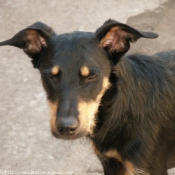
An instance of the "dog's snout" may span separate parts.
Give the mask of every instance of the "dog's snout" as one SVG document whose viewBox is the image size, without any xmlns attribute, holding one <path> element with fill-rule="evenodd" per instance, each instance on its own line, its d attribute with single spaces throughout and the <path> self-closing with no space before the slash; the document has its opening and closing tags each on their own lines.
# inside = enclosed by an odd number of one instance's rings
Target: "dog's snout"
<svg viewBox="0 0 175 175">
<path fill-rule="evenodd" d="M 59 118 L 57 121 L 57 129 L 60 135 L 65 136 L 70 136 L 74 134 L 75 134 L 76 131 L 79 125 L 79 124 L 78 120 L 74 117 L 70 116 L 70 117 L 63 118 Z"/>
</svg>

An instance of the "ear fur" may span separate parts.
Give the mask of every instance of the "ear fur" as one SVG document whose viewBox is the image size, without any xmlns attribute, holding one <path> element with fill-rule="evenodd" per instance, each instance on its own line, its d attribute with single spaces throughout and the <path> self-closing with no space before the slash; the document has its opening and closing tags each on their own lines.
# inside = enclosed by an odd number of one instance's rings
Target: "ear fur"
<svg viewBox="0 0 175 175">
<path fill-rule="evenodd" d="M 116 54 L 116 53 L 120 56 L 124 54 L 129 50 L 130 46 L 130 42 L 134 42 L 138 39 L 142 37 L 145 38 L 157 38 L 158 36 L 158 35 L 152 32 L 145 32 L 139 31 L 125 24 L 123 24 L 114 20 L 111 20 L 111 19 L 107 21 L 96 31 L 96 36 L 100 42 L 100 47 L 104 48 L 109 54 Z"/>
<path fill-rule="evenodd" d="M 22 30 L 15 35 L 15 36 L 8 40 L 1 42 L 0 41 L 0 46 L 7 45 L 14 46 L 23 49 L 26 54 L 30 57 L 32 58 L 32 62 L 35 68 L 38 68 L 38 66 L 41 54 L 48 46 L 48 43 L 51 37 L 55 34 L 51 28 L 44 24 L 40 22 L 37 22 L 32 25 Z"/>
</svg>

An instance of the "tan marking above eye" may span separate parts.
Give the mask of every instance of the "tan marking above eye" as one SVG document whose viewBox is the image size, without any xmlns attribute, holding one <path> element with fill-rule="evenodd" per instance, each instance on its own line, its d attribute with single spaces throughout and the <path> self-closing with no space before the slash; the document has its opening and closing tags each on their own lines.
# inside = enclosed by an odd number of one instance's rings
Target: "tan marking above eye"
<svg viewBox="0 0 175 175">
<path fill-rule="evenodd" d="M 57 65 L 55 66 L 51 69 L 51 74 L 53 75 L 57 75 L 60 71 L 60 67 Z"/>
<path fill-rule="evenodd" d="M 87 77 L 90 73 L 90 71 L 88 67 L 87 66 L 83 66 L 80 70 L 80 72 L 83 77 Z"/>
</svg>

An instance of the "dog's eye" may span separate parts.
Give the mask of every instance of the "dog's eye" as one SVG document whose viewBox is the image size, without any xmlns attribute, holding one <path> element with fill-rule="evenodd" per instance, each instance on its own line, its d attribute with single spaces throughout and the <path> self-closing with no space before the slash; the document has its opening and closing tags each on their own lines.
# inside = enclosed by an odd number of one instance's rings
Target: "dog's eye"
<svg viewBox="0 0 175 175">
<path fill-rule="evenodd" d="M 87 78 L 86 80 L 89 81 L 91 81 L 95 79 L 95 77 L 96 79 L 98 75 L 96 74 L 90 74 Z"/>
<path fill-rule="evenodd" d="M 90 74 L 86 77 L 81 77 L 80 82 L 81 85 L 83 86 L 92 82 L 96 80 L 98 76 L 98 74 L 93 74 L 95 73 L 91 74 L 93 73 Z"/>
<path fill-rule="evenodd" d="M 54 75 L 51 73 L 49 73 L 48 77 L 53 80 L 55 80 L 59 77 L 59 73 L 58 75 Z"/>
</svg>

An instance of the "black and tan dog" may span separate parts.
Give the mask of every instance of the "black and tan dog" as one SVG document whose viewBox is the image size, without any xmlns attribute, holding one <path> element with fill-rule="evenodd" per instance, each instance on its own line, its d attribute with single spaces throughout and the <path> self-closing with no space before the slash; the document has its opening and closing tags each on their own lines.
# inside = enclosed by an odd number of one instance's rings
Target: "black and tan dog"
<svg viewBox="0 0 175 175">
<path fill-rule="evenodd" d="M 49 102 L 51 115 L 51 131 L 55 137 L 65 139 L 74 139 L 86 136 L 91 139 L 96 153 L 102 163 L 105 175 L 167 175 L 167 169 L 175 166 L 175 51 L 159 53 L 153 56 L 139 55 L 138 54 L 126 56 L 124 54 L 130 49 L 130 42 L 134 42 L 141 37 L 148 38 L 156 38 L 158 35 L 151 32 L 142 32 L 124 24 L 111 20 L 107 20 L 95 33 L 85 32 L 75 32 L 58 35 L 49 27 L 42 23 L 38 22 L 26 28 L 18 33 L 12 38 L 6 41 L 0 43 L 0 45 L 9 45 L 21 48 L 32 60 L 34 67 L 39 69 L 44 88 L 47 93 L 47 97 Z"/>
</svg>

